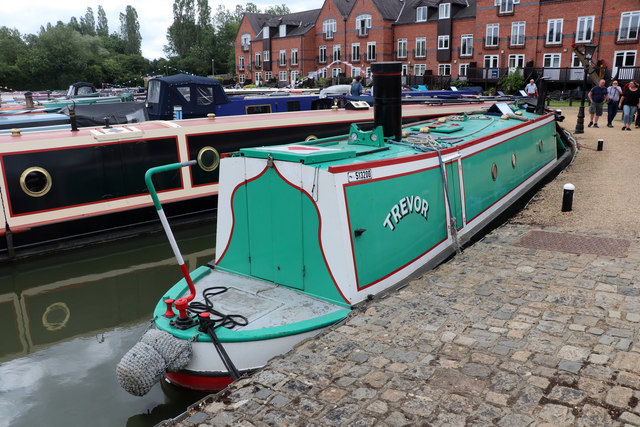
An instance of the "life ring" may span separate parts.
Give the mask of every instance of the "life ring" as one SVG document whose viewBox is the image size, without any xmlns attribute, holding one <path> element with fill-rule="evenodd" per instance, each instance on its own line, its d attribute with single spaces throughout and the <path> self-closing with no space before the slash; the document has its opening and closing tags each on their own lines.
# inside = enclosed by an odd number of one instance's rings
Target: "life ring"
<svg viewBox="0 0 640 427">
<path fill-rule="evenodd" d="M 214 171 L 219 165 L 220 160 L 220 156 L 216 149 L 210 146 L 204 146 L 199 152 L 197 156 L 197 162 L 200 168 L 205 171 L 208 172 Z M 213 160 L 210 165 L 206 166 L 203 160 L 203 156 L 210 151 L 213 155 Z"/>
<path fill-rule="evenodd" d="M 313 135 L 309 135 L 306 139 L 305 137 L 305 141 L 317 140 L 318 138 L 317 136 Z"/>
<path fill-rule="evenodd" d="M 70 311 L 67 305 L 63 302 L 57 302 L 48 306 L 42 316 L 42 323 L 45 328 L 49 331 L 56 331 L 61 329 L 65 327 L 69 320 L 70 316 Z M 50 321 L 49 317 L 53 312 L 61 310 L 64 314 L 64 318 L 59 321 Z"/>
<path fill-rule="evenodd" d="M 20 177 L 20 185 L 23 191 L 28 195 L 32 197 L 41 197 L 48 193 L 52 186 L 52 180 L 51 176 L 47 170 L 41 167 L 30 167 L 23 172 Z"/>
</svg>

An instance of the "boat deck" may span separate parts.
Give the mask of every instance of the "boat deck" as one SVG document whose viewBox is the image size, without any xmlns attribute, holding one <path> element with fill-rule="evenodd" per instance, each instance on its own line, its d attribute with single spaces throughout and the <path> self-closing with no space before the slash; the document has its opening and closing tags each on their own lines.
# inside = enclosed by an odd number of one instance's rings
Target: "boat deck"
<svg viewBox="0 0 640 427">
<path fill-rule="evenodd" d="M 344 307 L 329 303 L 294 290 L 268 282 L 215 270 L 195 282 L 197 294 L 193 301 L 204 301 L 203 294 L 204 290 L 211 287 L 226 287 L 228 291 L 210 298 L 215 310 L 227 314 L 238 314 L 247 318 L 249 322 L 247 326 L 235 327 L 233 331 L 247 331 L 288 325 L 295 323 L 313 320 L 329 314 L 344 310 Z"/>
</svg>

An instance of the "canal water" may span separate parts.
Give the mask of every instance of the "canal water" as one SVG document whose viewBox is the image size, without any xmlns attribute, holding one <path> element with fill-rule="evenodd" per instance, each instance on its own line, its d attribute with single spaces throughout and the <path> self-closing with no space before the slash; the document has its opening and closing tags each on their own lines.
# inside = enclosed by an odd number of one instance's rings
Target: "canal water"
<svg viewBox="0 0 640 427">
<path fill-rule="evenodd" d="M 121 358 L 138 340 L 149 324 L 154 306 L 163 293 L 182 276 L 165 237 L 161 232 L 147 236 L 107 243 L 83 249 L 36 257 L 16 262 L 0 264 L 0 427 L 89 425 L 94 426 L 151 426 L 180 414 L 206 394 L 186 391 L 166 384 L 157 384 L 145 397 L 132 396 L 119 387 L 115 373 L 116 366 Z M 190 271 L 214 258 L 215 223 L 209 222 L 176 230 L 176 238 Z"/>
</svg>

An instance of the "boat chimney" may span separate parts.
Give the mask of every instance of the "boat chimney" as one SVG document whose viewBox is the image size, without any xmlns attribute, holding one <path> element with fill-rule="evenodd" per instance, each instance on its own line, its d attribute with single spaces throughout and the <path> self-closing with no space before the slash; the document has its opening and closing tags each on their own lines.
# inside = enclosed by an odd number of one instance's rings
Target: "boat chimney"
<svg viewBox="0 0 640 427">
<path fill-rule="evenodd" d="M 75 132 L 79 130 L 78 128 L 76 115 L 75 112 L 75 104 L 74 102 L 73 107 L 74 108 L 69 107 L 69 116 L 71 128 L 72 129 L 70 130 Z"/>
<path fill-rule="evenodd" d="M 32 92 L 25 92 L 24 94 L 26 107 L 29 108 L 34 108 L 33 96 Z"/>
<path fill-rule="evenodd" d="M 374 126 L 382 126 L 384 137 L 392 137 L 397 141 L 401 140 L 402 125 L 401 86 L 401 62 L 377 62 L 371 64 L 371 69 L 373 77 L 374 99 Z"/>
</svg>

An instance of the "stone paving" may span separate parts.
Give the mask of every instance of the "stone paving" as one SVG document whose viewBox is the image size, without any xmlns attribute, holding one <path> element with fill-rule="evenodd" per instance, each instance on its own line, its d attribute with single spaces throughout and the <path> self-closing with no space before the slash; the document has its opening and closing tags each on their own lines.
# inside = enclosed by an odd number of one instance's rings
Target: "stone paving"
<svg viewBox="0 0 640 427">
<path fill-rule="evenodd" d="M 535 227 L 509 223 L 492 232 L 458 256 L 383 299 L 375 300 L 353 313 L 347 321 L 315 339 L 304 342 L 287 355 L 273 359 L 268 366 L 251 377 L 239 380 L 219 395 L 206 398 L 173 426 L 248 426 L 279 425 L 331 426 L 408 425 L 463 426 L 489 425 L 508 426 L 548 425 L 603 426 L 640 425 L 640 241 L 632 235 L 628 256 L 621 258 L 530 249 L 512 245 Z"/>
</svg>

